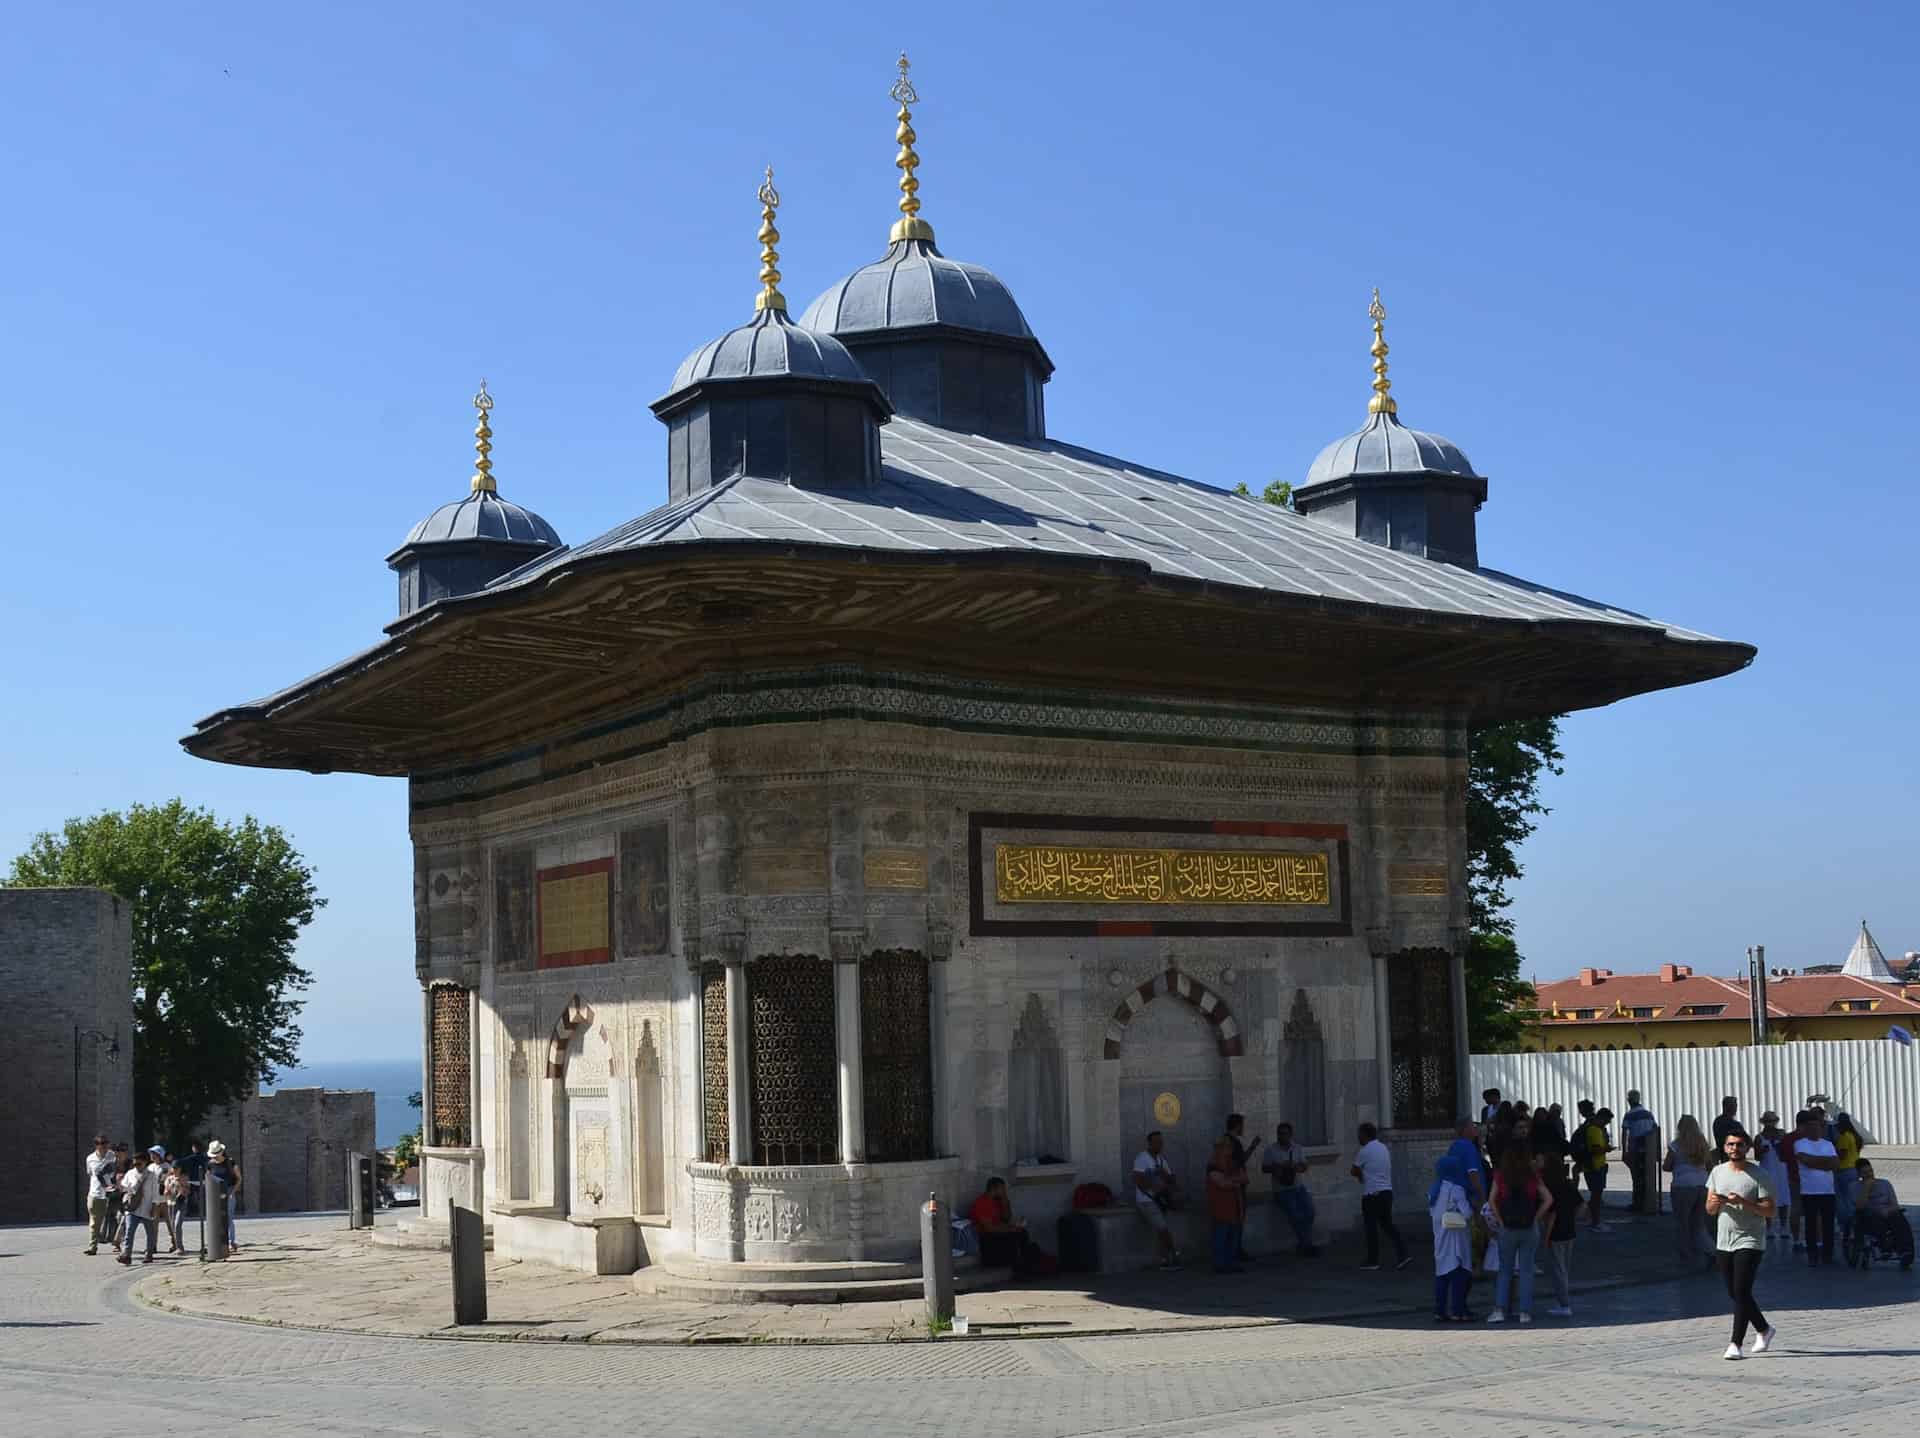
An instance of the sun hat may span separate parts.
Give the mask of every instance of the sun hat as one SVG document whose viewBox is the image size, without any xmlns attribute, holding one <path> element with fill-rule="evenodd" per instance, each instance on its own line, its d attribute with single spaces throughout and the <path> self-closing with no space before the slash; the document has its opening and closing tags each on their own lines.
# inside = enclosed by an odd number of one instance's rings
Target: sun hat
<svg viewBox="0 0 1920 1438">
<path fill-rule="evenodd" d="M 207 1150 L 209 1157 L 216 1158 L 223 1157 L 226 1152 L 226 1147 L 222 1141 L 216 1139 L 209 1144 Z"/>
<path fill-rule="evenodd" d="M 147 1151 L 150 1155 L 156 1155 L 164 1157 L 166 1152 L 164 1146 L 156 1144 L 149 1147 Z"/>
</svg>

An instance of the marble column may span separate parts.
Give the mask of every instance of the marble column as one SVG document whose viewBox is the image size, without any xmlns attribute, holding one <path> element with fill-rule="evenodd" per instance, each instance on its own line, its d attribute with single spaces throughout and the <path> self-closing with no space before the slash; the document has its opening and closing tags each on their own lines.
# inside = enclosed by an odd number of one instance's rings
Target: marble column
<svg viewBox="0 0 1920 1438">
<path fill-rule="evenodd" d="M 727 1033 L 729 1161 L 736 1165 L 750 1165 L 752 1158 L 749 1070 L 751 1040 L 745 965 L 742 959 L 730 959 L 725 963 Z"/>
<path fill-rule="evenodd" d="M 956 1152 L 951 1136 L 948 1013 L 947 983 L 949 963 L 943 958 L 929 962 L 929 1050 L 932 1081 L 932 1143 L 934 1156 L 946 1156 Z"/>
<path fill-rule="evenodd" d="M 1455 1061 L 1455 1115 L 1462 1118 L 1475 1112 L 1474 1101 L 1470 1092 L 1469 1047 L 1470 1040 L 1466 1002 L 1465 961 L 1463 953 L 1457 947 L 1449 961 L 1449 984 L 1452 1009 L 1452 1037 Z"/>
<path fill-rule="evenodd" d="M 834 938 L 835 963 L 834 967 L 840 1144 L 842 1162 L 852 1164 L 865 1162 L 864 1117 L 864 1083 L 860 1003 L 860 969 L 852 956 L 842 957 L 843 946 L 837 933 Z"/>
<path fill-rule="evenodd" d="M 1379 1116 L 1376 1123 L 1383 1131 L 1393 1126 L 1393 1080 L 1392 1076 L 1390 962 L 1384 955 L 1373 958 L 1375 998 L 1375 1031 L 1376 1037 Z"/>
</svg>

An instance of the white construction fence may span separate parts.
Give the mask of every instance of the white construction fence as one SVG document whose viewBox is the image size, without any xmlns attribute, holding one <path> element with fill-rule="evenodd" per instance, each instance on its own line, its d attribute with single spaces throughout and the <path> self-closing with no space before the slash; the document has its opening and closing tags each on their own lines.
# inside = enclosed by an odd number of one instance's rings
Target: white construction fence
<svg viewBox="0 0 1920 1438">
<path fill-rule="evenodd" d="M 1477 1112 L 1480 1094 L 1489 1088 L 1536 1106 L 1559 1101 L 1570 1120 L 1578 1100 L 1587 1098 L 1622 1115 L 1629 1089 L 1638 1090 L 1668 1136 L 1683 1114 L 1693 1114 L 1705 1129 L 1718 1114 L 1723 1096 L 1739 1098 L 1739 1116 L 1752 1132 L 1766 1109 L 1778 1111 L 1786 1127 L 1812 1094 L 1829 1096 L 1828 1113 L 1846 1111 L 1871 1144 L 1920 1145 L 1920 1049 L 1887 1040 L 1862 1040 L 1701 1049 L 1569 1053 L 1475 1054 L 1470 1057 L 1471 1090 Z"/>
</svg>

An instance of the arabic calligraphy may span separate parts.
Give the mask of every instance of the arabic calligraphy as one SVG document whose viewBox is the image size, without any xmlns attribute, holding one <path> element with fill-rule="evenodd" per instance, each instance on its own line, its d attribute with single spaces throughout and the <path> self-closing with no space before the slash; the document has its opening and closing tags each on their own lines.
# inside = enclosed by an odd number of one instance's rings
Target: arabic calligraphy
<svg viewBox="0 0 1920 1438">
<path fill-rule="evenodd" d="M 1329 866 L 1326 854 L 1261 851 L 1090 848 L 1047 845 L 995 845 L 996 897 L 1002 903 L 1190 904 L 1323 905 L 1330 903 Z"/>
</svg>

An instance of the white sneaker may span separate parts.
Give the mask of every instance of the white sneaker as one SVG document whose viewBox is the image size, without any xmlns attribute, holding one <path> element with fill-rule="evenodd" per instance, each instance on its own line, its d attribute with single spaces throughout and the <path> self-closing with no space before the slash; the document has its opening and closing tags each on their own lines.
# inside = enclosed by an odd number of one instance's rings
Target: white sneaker
<svg viewBox="0 0 1920 1438">
<path fill-rule="evenodd" d="M 1777 1331 L 1777 1328 L 1770 1327 L 1755 1333 L 1749 1351 L 1755 1354 L 1768 1352 Z"/>
<path fill-rule="evenodd" d="M 1723 1354 L 1723 1359 L 1730 1360 L 1741 1360 L 1744 1356 L 1740 1348 L 1736 1345 L 1730 1343 Z"/>
<path fill-rule="evenodd" d="M 1570 1306 L 1553 1306 L 1548 1311 L 1549 1315 L 1558 1318 L 1569 1318 L 1573 1316 L 1573 1311 Z"/>
<path fill-rule="evenodd" d="M 1517 1315 L 1517 1320 L 1519 1324 L 1528 1325 L 1533 1322 L 1533 1316 L 1531 1313 L 1523 1312 Z"/>
<path fill-rule="evenodd" d="M 1487 1316 L 1486 1322 L 1489 1324 L 1500 1324 L 1506 1322 L 1506 1315 L 1504 1311 L 1496 1308 L 1490 1311 Z"/>
</svg>

